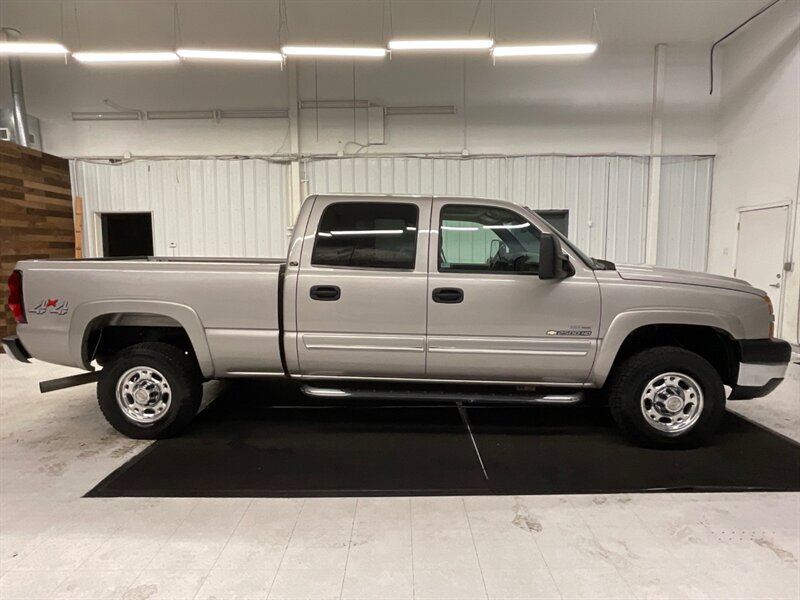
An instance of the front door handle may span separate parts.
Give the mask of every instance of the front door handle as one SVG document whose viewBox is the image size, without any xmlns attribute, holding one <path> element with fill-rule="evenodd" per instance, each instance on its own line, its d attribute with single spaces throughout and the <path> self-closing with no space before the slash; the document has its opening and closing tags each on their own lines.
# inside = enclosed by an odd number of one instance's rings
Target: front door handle
<svg viewBox="0 0 800 600">
<path fill-rule="evenodd" d="M 464 293 L 462 289 L 458 288 L 435 288 L 432 293 L 432 297 L 433 301 L 438 303 L 453 304 L 461 303 L 464 298 Z"/>
<path fill-rule="evenodd" d="M 311 287 L 310 292 L 310 297 L 315 300 L 322 301 L 336 301 L 340 299 L 341 295 L 341 291 L 338 286 L 328 285 L 316 285 Z"/>
<path fill-rule="evenodd" d="M 780 283 L 772 283 L 774 284 L 769 284 L 770 287 L 778 288 L 780 287 Z"/>
</svg>

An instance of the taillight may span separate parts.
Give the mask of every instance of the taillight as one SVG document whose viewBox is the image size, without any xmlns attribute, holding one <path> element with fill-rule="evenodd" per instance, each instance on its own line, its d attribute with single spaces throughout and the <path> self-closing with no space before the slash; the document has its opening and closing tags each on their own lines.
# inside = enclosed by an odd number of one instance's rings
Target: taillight
<svg viewBox="0 0 800 600">
<path fill-rule="evenodd" d="M 8 305 L 17 323 L 27 323 L 25 312 L 22 289 L 22 273 L 18 270 L 14 270 L 8 280 L 9 295 L 8 296 Z"/>
</svg>

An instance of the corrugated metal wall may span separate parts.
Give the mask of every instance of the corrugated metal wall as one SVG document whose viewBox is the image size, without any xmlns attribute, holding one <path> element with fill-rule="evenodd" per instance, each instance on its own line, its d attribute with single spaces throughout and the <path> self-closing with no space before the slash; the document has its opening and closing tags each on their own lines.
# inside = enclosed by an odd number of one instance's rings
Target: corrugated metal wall
<svg viewBox="0 0 800 600">
<path fill-rule="evenodd" d="M 305 173 L 311 193 L 338 192 L 358 192 L 428 194 L 443 194 L 500 198 L 537 209 L 556 208 L 569 210 L 569 236 L 591 255 L 604 256 L 617 262 L 643 262 L 648 178 L 648 159 L 640 157 L 596 157 L 530 156 L 525 157 L 452 159 L 403 157 L 377 158 L 363 157 L 319 160 L 313 159 L 305 162 Z"/>
<path fill-rule="evenodd" d="M 189 159 L 185 160 L 139 160 L 113 165 L 73 160 L 70 165 L 74 195 L 82 197 L 85 225 L 84 256 L 100 256 L 102 247 L 98 213 L 149 211 L 153 214 L 154 251 L 158 255 L 244 257 L 273 257 L 285 255 L 287 243 L 286 230 L 286 212 L 288 204 L 288 166 L 259 159 Z"/>
<path fill-rule="evenodd" d="M 661 265 L 698 271 L 704 271 L 707 266 L 707 256 L 713 161 L 712 157 L 671 157 L 662 159 L 660 183 L 659 226 L 657 249 L 657 263 Z"/>
<path fill-rule="evenodd" d="M 569 209 L 569 236 L 589 254 L 618 262 L 639 263 L 644 262 L 649 166 L 648 157 L 616 156 L 524 156 L 490 158 L 352 157 L 337 159 L 306 159 L 303 165 L 309 193 L 327 192 L 470 195 L 505 199 L 537 209 Z M 286 248 L 286 220 L 289 214 L 289 166 L 260 159 L 190 159 L 182 160 L 138 160 L 116 165 L 71 160 L 73 191 L 84 198 L 86 256 L 96 256 L 100 245 L 97 213 L 116 211 L 153 211 L 155 253 L 163 255 L 230 256 L 284 256 Z M 661 159 L 658 265 L 701 270 L 705 269 L 713 159 L 709 157 L 673 157 Z"/>
</svg>

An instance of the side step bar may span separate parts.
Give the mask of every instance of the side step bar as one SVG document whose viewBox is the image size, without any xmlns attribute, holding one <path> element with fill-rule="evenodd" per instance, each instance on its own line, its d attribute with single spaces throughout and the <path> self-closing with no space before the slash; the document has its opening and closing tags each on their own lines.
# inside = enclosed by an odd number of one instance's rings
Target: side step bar
<svg viewBox="0 0 800 600">
<path fill-rule="evenodd" d="M 348 399 L 407 400 L 430 400 L 460 402 L 507 402 L 558 405 L 576 404 L 583 400 L 583 392 L 538 394 L 532 393 L 490 393 L 454 392 L 423 390 L 396 390 L 325 388 L 308 385 L 302 385 L 301 390 L 304 395 L 314 398 L 335 399 L 335 398 Z"/>
</svg>

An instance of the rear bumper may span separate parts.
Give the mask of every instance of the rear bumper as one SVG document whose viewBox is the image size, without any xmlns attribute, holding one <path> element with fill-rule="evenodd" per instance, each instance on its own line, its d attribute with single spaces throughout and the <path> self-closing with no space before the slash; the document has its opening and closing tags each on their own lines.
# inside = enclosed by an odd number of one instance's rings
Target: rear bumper
<svg viewBox="0 0 800 600">
<path fill-rule="evenodd" d="M 782 340 L 772 339 L 764 340 L 742 340 L 738 342 L 741 360 L 738 372 L 737 383 L 729 397 L 730 400 L 748 399 L 762 397 L 770 393 L 783 381 L 791 356 L 791 345 Z"/>
<path fill-rule="evenodd" d="M 19 336 L 14 335 L 2 339 L 2 344 L 6 352 L 17 361 L 27 363 L 31 357 L 27 350 L 24 347 L 18 337 Z"/>
</svg>

